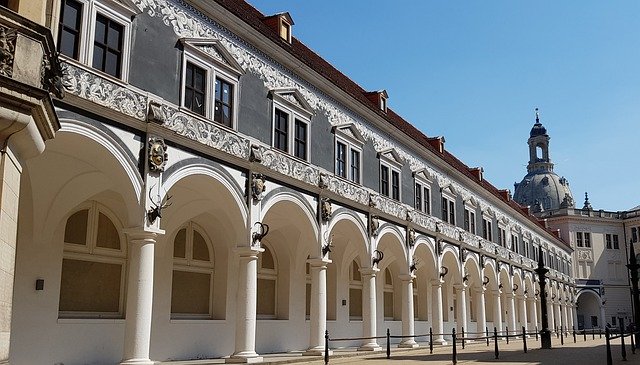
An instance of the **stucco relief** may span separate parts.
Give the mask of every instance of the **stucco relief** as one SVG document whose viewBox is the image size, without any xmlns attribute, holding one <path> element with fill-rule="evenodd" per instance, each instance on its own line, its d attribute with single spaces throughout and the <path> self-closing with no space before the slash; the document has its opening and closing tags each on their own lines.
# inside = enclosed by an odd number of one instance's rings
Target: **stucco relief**
<svg viewBox="0 0 640 365">
<path fill-rule="evenodd" d="M 117 111 L 140 120 L 146 120 L 148 98 L 144 95 L 133 91 L 70 64 L 65 64 L 66 72 L 63 79 L 63 86 L 70 93 Z"/>
<path fill-rule="evenodd" d="M 591 250 L 579 249 L 576 251 L 576 255 L 578 259 L 578 260 L 585 261 L 593 261 L 593 256 Z"/>
<path fill-rule="evenodd" d="M 165 105 L 159 105 L 151 104 L 150 111 L 150 119 L 156 122 L 162 123 L 163 126 L 181 135 L 206 145 L 223 151 L 241 158 L 248 158 L 249 154 L 250 145 L 248 140 L 234 133 L 219 127 L 213 122 L 208 122 L 195 118 L 172 107 Z"/>
<path fill-rule="evenodd" d="M 338 178 L 337 179 L 334 175 L 324 174 L 322 176 L 322 182 L 326 189 L 341 196 L 355 201 L 363 205 L 367 205 L 369 201 L 369 193 L 366 189 L 361 186 L 354 184 L 348 182 Z"/>
<path fill-rule="evenodd" d="M 460 234 L 457 228 L 444 222 L 438 222 L 436 226 L 437 226 L 437 232 L 441 233 L 445 236 L 453 240 L 459 240 L 460 238 Z"/>
<path fill-rule="evenodd" d="M 482 239 L 480 239 L 480 248 L 486 252 L 489 253 L 493 254 L 496 252 L 496 248 L 498 247 L 495 243 Z"/>
<path fill-rule="evenodd" d="M 314 185 L 318 185 L 320 178 L 319 170 L 307 164 L 303 163 L 284 154 L 263 146 L 259 147 L 262 157 L 261 164 L 275 171 L 285 175 L 290 176 L 306 183 Z"/>
<path fill-rule="evenodd" d="M 467 244 L 473 247 L 479 247 L 479 240 L 478 236 L 475 235 L 466 231 L 462 231 L 464 232 L 461 232 L 461 240 Z"/>
<path fill-rule="evenodd" d="M 407 208 L 403 204 L 398 202 L 394 200 L 381 195 L 376 195 L 372 194 L 370 197 L 371 201 L 374 203 L 376 208 L 386 213 L 401 219 L 405 219 L 407 214 Z"/>
<path fill-rule="evenodd" d="M 268 89 L 281 88 L 293 88 L 299 91 L 312 108 L 322 111 L 334 126 L 352 123 L 365 139 L 371 140 L 376 150 L 379 151 L 394 147 L 401 157 L 408 162 L 413 171 L 424 169 L 442 186 L 449 184 L 453 185 L 465 199 L 473 195 L 482 209 L 492 205 L 476 196 L 472 192 L 442 173 L 427 165 L 426 162 L 410 154 L 405 150 L 394 144 L 388 138 L 368 126 L 354 114 L 291 73 L 251 46 L 247 44 L 212 20 L 190 6 L 182 2 L 178 6 L 166 0 L 133 0 L 139 9 L 147 12 L 150 16 L 162 18 L 165 25 L 172 27 L 175 33 L 180 37 L 204 38 L 217 39 L 229 52 L 244 70 L 252 73 L 259 77 Z M 499 219 L 508 216 L 501 211 L 496 210 L 496 217 Z"/>
<path fill-rule="evenodd" d="M 433 217 L 417 211 L 414 211 L 413 216 L 413 221 L 415 224 L 432 232 L 436 232 L 436 219 Z"/>
</svg>

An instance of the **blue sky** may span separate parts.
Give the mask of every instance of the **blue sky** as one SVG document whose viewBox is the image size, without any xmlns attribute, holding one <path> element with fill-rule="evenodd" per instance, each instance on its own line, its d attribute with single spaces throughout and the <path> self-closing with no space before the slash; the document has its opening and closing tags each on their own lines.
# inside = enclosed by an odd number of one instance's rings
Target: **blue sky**
<svg viewBox="0 0 640 365">
<path fill-rule="evenodd" d="M 498 187 L 513 190 L 513 183 L 525 176 L 528 157 L 527 137 L 534 120 L 534 107 L 540 108 L 541 120 L 551 136 L 550 151 L 556 172 L 568 179 L 578 207 L 582 206 L 584 192 L 588 191 L 594 209 L 624 210 L 640 204 L 640 43 L 640 1 L 530 1 L 391 1 L 369 0 L 316 1 L 250 0 L 251 4 L 267 15 L 288 10 L 296 23 L 293 30 L 295 36 L 367 90 L 387 89 L 389 96 L 389 106 L 429 136 L 445 135 L 446 148 L 470 166 L 483 166 L 486 178 Z"/>
</svg>

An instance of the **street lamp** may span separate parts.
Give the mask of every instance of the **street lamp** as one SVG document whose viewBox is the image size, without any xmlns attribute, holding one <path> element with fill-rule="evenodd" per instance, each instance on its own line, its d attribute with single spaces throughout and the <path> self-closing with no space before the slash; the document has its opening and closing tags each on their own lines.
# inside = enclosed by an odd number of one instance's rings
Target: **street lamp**
<svg viewBox="0 0 640 365">
<path fill-rule="evenodd" d="M 544 267 L 542 247 L 539 245 L 538 263 L 538 267 L 534 271 L 538 274 L 540 288 L 541 304 L 542 328 L 540 332 L 541 340 L 541 349 L 551 349 L 551 333 L 548 327 L 547 297 L 545 289 L 546 283 L 546 274 L 550 271 Z"/>
</svg>

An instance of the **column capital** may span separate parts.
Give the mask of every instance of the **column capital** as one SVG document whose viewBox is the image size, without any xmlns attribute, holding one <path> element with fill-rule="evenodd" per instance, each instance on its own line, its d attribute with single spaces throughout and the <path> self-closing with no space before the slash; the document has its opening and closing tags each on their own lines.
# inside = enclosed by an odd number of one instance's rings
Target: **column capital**
<svg viewBox="0 0 640 365">
<path fill-rule="evenodd" d="M 233 249 L 233 251 L 239 255 L 240 257 L 257 258 L 257 255 L 265 251 L 264 249 L 260 247 L 248 246 L 241 246 Z"/>
<path fill-rule="evenodd" d="M 444 280 L 440 279 L 431 279 L 431 285 L 438 286 L 442 286 L 443 283 L 444 285 Z"/>
<path fill-rule="evenodd" d="M 151 243 L 155 243 L 157 237 L 163 235 L 166 231 L 158 229 L 139 227 L 132 227 L 123 230 L 123 231 L 130 241 L 134 243 L 142 242 Z"/>
<path fill-rule="evenodd" d="M 468 286 L 466 284 L 462 283 L 457 283 L 452 286 L 457 290 L 466 290 Z"/>
<path fill-rule="evenodd" d="M 399 277 L 401 281 L 405 282 L 412 281 L 416 278 L 416 275 L 412 274 L 402 274 L 397 277 Z"/>
<path fill-rule="evenodd" d="M 306 262 L 310 264 L 311 267 L 315 267 L 326 268 L 328 264 L 332 263 L 332 260 L 325 258 L 308 258 Z"/>
<path fill-rule="evenodd" d="M 369 276 L 375 276 L 380 270 L 381 269 L 374 267 L 370 267 L 372 268 L 360 268 L 359 270 L 362 275 Z"/>
</svg>

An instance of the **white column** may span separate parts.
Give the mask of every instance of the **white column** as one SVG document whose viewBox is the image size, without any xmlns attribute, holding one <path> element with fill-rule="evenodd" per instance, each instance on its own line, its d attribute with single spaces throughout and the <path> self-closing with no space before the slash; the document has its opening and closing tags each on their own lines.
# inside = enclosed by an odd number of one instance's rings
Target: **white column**
<svg viewBox="0 0 640 365">
<path fill-rule="evenodd" d="M 482 285 L 476 288 L 477 296 L 476 316 L 477 322 L 476 332 L 485 333 L 486 328 L 487 326 L 486 322 L 485 289 Z M 482 334 L 478 334 L 478 337 L 482 337 Z"/>
<path fill-rule="evenodd" d="M 257 266 L 258 254 L 265 250 L 257 247 L 239 247 L 235 249 L 239 257 L 238 283 L 236 297 L 236 315 L 235 352 L 224 362 L 231 363 L 247 363 L 262 362 L 263 358 L 255 352 L 256 321 L 257 301 Z"/>
<path fill-rule="evenodd" d="M 454 288 L 456 289 L 457 297 L 457 321 L 456 332 L 461 333 L 463 327 L 465 331 L 469 332 L 467 320 L 466 299 L 467 290 L 467 286 L 463 284 L 454 284 Z"/>
<path fill-rule="evenodd" d="M 376 323 L 377 319 L 376 312 L 376 275 L 380 270 L 377 268 L 362 268 L 360 270 L 363 281 L 363 337 L 373 337 L 377 336 L 377 332 Z M 362 345 L 357 349 L 361 351 L 377 351 L 382 349 L 378 344 L 376 339 L 368 339 L 363 341 Z"/>
<path fill-rule="evenodd" d="M 402 312 L 402 336 L 412 336 L 410 337 L 404 337 L 398 347 L 405 348 L 412 348 L 419 347 L 413 336 L 414 334 L 414 313 L 413 290 L 413 281 L 416 275 L 410 274 L 405 275 L 399 275 L 402 282 L 402 299 L 403 303 Z"/>
<path fill-rule="evenodd" d="M 575 304 L 572 303 L 569 308 L 570 313 L 569 313 L 568 317 L 569 321 L 569 325 L 572 330 L 575 326 L 576 324 L 575 315 L 576 317 Z"/>
<path fill-rule="evenodd" d="M 559 302 L 554 305 L 555 309 L 555 319 L 556 327 L 558 328 L 558 332 L 560 329 L 562 324 L 561 305 Z"/>
<path fill-rule="evenodd" d="M 432 299 L 432 313 L 433 333 L 437 334 L 433 340 L 434 344 L 441 344 L 445 345 L 447 344 L 442 333 L 444 324 L 443 323 L 442 291 L 442 285 L 444 281 L 440 279 L 432 279 L 431 282 L 433 292 Z"/>
<path fill-rule="evenodd" d="M 493 318 L 494 326 L 497 330 L 500 335 L 502 331 L 502 310 L 500 294 L 500 290 L 493 290 L 494 300 L 494 309 Z"/>
<path fill-rule="evenodd" d="M 517 331 L 516 324 L 515 302 L 515 295 L 512 293 L 508 293 L 506 296 L 508 309 L 507 320 L 508 327 L 509 331 Z"/>
<path fill-rule="evenodd" d="M 551 300 L 549 300 L 548 303 L 548 312 L 547 310 L 548 318 L 549 330 L 552 332 L 554 332 L 555 323 L 554 316 L 555 318 L 554 312 L 554 308 L 553 304 Z"/>
<path fill-rule="evenodd" d="M 327 271 L 327 265 L 332 261 L 327 259 L 317 258 L 306 261 L 310 264 L 311 286 L 310 311 L 310 340 L 308 349 L 303 355 L 322 355 L 324 351 L 324 337 L 326 329 L 327 305 L 327 287 L 326 283 Z"/>
<path fill-rule="evenodd" d="M 598 326 L 600 327 L 604 327 L 605 326 L 607 322 L 606 321 L 605 306 L 606 305 L 602 304 L 600 306 L 600 322 Z M 586 317 L 585 320 L 586 322 Z M 586 324 L 585 327 L 586 329 Z"/>
<path fill-rule="evenodd" d="M 122 364 L 150 365 L 155 363 L 149 358 L 152 318 L 153 300 L 154 251 L 157 233 L 145 231 L 140 229 L 126 231 L 129 241 L 129 254 L 128 283 L 125 328 L 125 338 Z"/>
<path fill-rule="evenodd" d="M 564 304 L 562 304 L 562 325 L 564 328 L 564 330 L 565 332 L 569 330 L 569 325 L 567 313 L 567 307 L 566 303 Z"/>
<path fill-rule="evenodd" d="M 525 332 L 528 332 L 528 328 L 527 303 L 527 297 L 528 296 L 524 295 L 520 298 L 520 305 L 521 303 L 520 310 L 521 314 L 520 316 L 521 322 L 521 326 L 525 328 Z"/>
<path fill-rule="evenodd" d="M 537 306 L 536 299 L 535 297 L 531 297 L 527 299 L 527 300 L 531 309 L 531 320 L 532 326 L 535 327 L 531 329 L 535 330 L 539 330 L 538 323 Z"/>
</svg>

